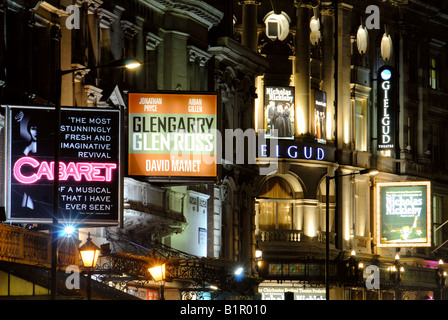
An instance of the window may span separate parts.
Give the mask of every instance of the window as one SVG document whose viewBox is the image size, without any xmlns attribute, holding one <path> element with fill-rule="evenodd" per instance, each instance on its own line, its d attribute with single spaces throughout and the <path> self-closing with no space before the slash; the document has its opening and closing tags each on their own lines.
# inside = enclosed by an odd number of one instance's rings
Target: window
<svg viewBox="0 0 448 320">
<path fill-rule="evenodd" d="M 289 28 L 290 20 L 286 13 L 282 12 L 281 14 L 275 14 L 272 10 L 265 18 L 266 34 L 269 39 L 274 40 L 278 39 L 278 40 L 282 41 L 286 39 L 289 33 Z"/>
<path fill-rule="evenodd" d="M 434 195 L 433 198 L 433 221 L 434 233 L 433 231 L 434 237 L 434 245 L 437 246 L 441 245 L 446 237 L 442 236 L 448 231 L 447 227 L 448 227 L 447 225 L 442 226 L 442 225 L 445 221 L 444 222 L 443 211 L 443 203 L 444 197 L 439 195 Z"/>
<path fill-rule="evenodd" d="M 276 201 L 260 201 L 259 203 L 260 207 L 259 228 L 263 230 L 270 230 L 274 229 L 279 230 L 289 230 L 293 229 L 292 222 L 293 202 Z"/>
<path fill-rule="evenodd" d="M 433 57 L 432 56 L 430 60 L 429 77 L 429 84 L 431 88 L 437 90 L 438 88 L 438 66 L 437 59 Z"/>
<path fill-rule="evenodd" d="M 266 28 L 267 32 L 266 32 L 269 38 L 273 38 L 274 39 L 278 38 L 279 34 L 279 31 L 281 31 L 281 27 L 277 21 L 270 21 L 266 23 Z"/>
<path fill-rule="evenodd" d="M 260 198 L 269 198 L 269 200 L 259 200 L 259 214 L 259 228 L 263 230 L 275 229 L 284 230 L 292 230 L 292 217 L 293 211 L 292 190 L 288 183 L 282 179 L 277 177 L 275 177 L 268 180 L 263 186 L 260 193 Z M 286 200 L 291 198 L 291 201 Z"/>
</svg>

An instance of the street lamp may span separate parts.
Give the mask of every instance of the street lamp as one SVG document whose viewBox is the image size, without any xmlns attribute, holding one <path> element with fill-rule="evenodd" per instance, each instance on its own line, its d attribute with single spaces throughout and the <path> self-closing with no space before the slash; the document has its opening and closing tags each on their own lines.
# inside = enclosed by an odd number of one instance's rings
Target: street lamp
<svg viewBox="0 0 448 320">
<path fill-rule="evenodd" d="M 242 267 L 238 267 L 235 271 L 234 274 L 235 272 L 235 276 L 241 276 L 244 270 Z"/>
<path fill-rule="evenodd" d="M 350 257 L 348 260 L 346 265 L 348 269 L 347 271 L 348 281 L 349 283 L 358 284 L 362 279 L 362 275 L 364 266 L 361 260 L 358 262 L 356 258 L 356 254 L 355 250 L 352 250 Z"/>
<path fill-rule="evenodd" d="M 57 70 L 56 85 L 55 125 L 56 127 L 55 133 L 54 156 L 54 173 L 53 204 L 52 233 L 52 245 L 51 252 L 52 250 L 51 269 L 51 298 L 52 300 L 56 299 L 57 275 L 58 247 L 58 236 L 57 228 L 59 221 L 59 172 L 61 124 L 61 98 L 62 92 L 61 85 L 63 76 L 72 73 L 83 70 L 105 68 L 124 68 L 133 69 L 140 66 L 141 62 L 134 58 L 129 58 L 127 59 L 121 59 L 108 63 L 110 64 L 89 67 L 65 70 Z"/>
<path fill-rule="evenodd" d="M 326 244 L 325 249 L 326 247 L 325 256 L 325 278 L 326 296 L 326 300 L 329 300 L 329 268 L 330 270 L 329 263 L 329 249 L 330 245 L 329 238 L 329 227 L 330 229 L 329 220 L 329 202 L 330 184 L 331 180 L 341 177 L 349 176 L 362 175 L 367 174 L 372 176 L 378 174 L 379 172 L 378 170 L 370 169 L 365 169 L 357 172 L 347 174 L 330 176 L 326 175 L 326 222 L 325 220 L 326 228 L 325 235 Z"/>
<path fill-rule="evenodd" d="M 162 265 L 157 265 L 148 269 L 148 270 L 155 281 L 159 281 L 164 281 L 166 278 L 166 266 L 164 262 Z M 164 293 L 164 286 L 163 282 L 162 283 L 160 287 L 160 300 L 165 300 Z"/>
<path fill-rule="evenodd" d="M 388 267 L 389 277 L 395 287 L 399 286 L 402 280 L 403 275 L 405 271 L 405 270 L 404 266 L 400 263 L 400 258 L 398 252 L 395 256 L 395 260 L 393 264 L 392 265 Z M 401 296 L 399 290 L 398 291 L 396 287 L 396 291 L 398 296 L 398 300 L 401 300 Z"/>
<path fill-rule="evenodd" d="M 134 58 L 129 58 L 125 59 L 121 59 L 113 61 L 105 65 L 101 65 L 95 66 L 72 69 L 60 71 L 60 76 L 79 71 L 87 70 L 90 70 L 104 68 L 121 68 L 134 69 L 140 66 L 141 66 L 141 62 L 138 59 Z"/>
<path fill-rule="evenodd" d="M 81 256 L 82 264 L 83 262 L 83 267 L 87 269 L 87 273 L 88 277 L 87 282 L 87 294 L 88 300 L 91 300 L 91 277 L 92 269 L 95 268 L 99 257 L 100 251 L 99 247 L 94 244 L 90 236 L 90 231 L 88 237 L 85 244 L 80 247 L 79 250 Z"/>
<path fill-rule="evenodd" d="M 255 251 L 255 259 L 254 259 L 257 264 L 256 269 L 258 271 L 262 264 L 263 254 L 262 250 L 257 247 Z"/>
<path fill-rule="evenodd" d="M 440 300 L 443 300 L 443 290 L 446 284 L 447 273 L 448 272 L 444 271 L 444 263 L 442 259 L 440 259 L 438 263 L 438 267 L 436 277 L 437 275 L 437 282 L 440 293 Z"/>
</svg>

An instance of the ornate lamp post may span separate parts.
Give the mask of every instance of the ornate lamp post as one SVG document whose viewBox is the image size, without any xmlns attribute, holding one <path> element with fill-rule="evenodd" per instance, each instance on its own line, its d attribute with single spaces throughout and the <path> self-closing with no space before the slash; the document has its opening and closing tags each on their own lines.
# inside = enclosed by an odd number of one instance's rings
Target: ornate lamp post
<svg viewBox="0 0 448 320">
<path fill-rule="evenodd" d="M 330 300 L 329 295 L 329 290 L 330 284 L 329 286 L 330 270 L 330 259 L 329 255 L 330 247 L 330 226 L 329 222 L 330 212 L 329 208 L 330 204 L 329 196 L 330 190 L 330 184 L 331 180 L 338 178 L 347 176 L 351 176 L 367 174 L 373 176 L 379 173 L 379 171 L 374 169 L 365 169 L 360 171 L 347 174 L 330 176 L 326 176 L 326 212 L 325 228 L 326 226 L 325 237 L 326 242 L 325 245 L 325 278 L 326 296 L 326 300 Z"/>
<path fill-rule="evenodd" d="M 165 300 L 164 293 L 164 284 L 163 282 L 166 278 L 166 266 L 164 262 L 162 265 L 157 265 L 148 269 L 148 270 L 155 281 L 162 281 L 160 288 L 160 300 Z"/>
<path fill-rule="evenodd" d="M 88 233 L 88 237 L 85 244 L 80 247 L 79 250 L 83 266 L 87 271 L 88 278 L 87 281 L 87 296 L 88 300 L 91 300 L 91 277 L 92 271 L 96 266 L 99 257 L 100 251 L 99 247 L 94 244 L 90 237 L 90 233 Z"/>
<path fill-rule="evenodd" d="M 57 70 L 56 87 L 55 123 L 54 161 L 54 175 L 53 198 L 52 245 L 51 249 L 52 253 L 51 266 L 51 298 L 52 300 L 56 299 L 57 275 L 58 247 L 58 238 L 59 210 L 59 172 L 60 150 L 61 122 L 61 102 L 62 90 L 61 85 L 63 76 L 69 74 L 79 71 L 106 68 L 118 68 L 135 69 L 142 65 L 140 61 L 134 58 L 128 58 L 126 59 L 121 59 L 113 61 L 105 65 L 92 66 L 74 69 L 64 70 Z"/>
<path fill-rule="evenodd" d="M 347 274 L 348 282 L 356 284 L 362 281 L 363 271 L 364 266 L 362 261 L 358 262 L 356 258 L 356 254 L 355 250 L 351 250 L 351 255 L 346 264 L 347 268 Z"/>
<path fill-rule="evenodd" d="M 398 254 L 398 252 L 395 257 L 395 261 L 392 265 L 388 267 L 389 277 L 395 287 L 399 286 L 402 280 L 403 275 L 405 271 L 403 264 L 401 264 L 399 260 L 400 258 Z M 399 300 L 401 299 L 399 290 L 396 290 Z"/>
<path fill-rule="evenodd" d="M 255 267 L 257 272 L 260 272 L 261 266 L 262 266 L 263 254 L 262 250 L 257 247 L 255 250 L 255 256 L 254 260 L 256 263 L 256 267 Z"/>
</svg>

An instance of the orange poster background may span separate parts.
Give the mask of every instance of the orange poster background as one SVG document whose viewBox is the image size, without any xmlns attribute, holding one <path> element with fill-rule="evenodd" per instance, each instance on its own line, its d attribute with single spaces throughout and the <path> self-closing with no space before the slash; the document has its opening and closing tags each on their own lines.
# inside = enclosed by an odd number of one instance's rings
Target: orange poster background
<svg viewBox="0 0 448 320">
<path fill-rule="evenodd" d="M 198 114 L 217 115 L 217 95 L 184 94 L 178 94 L 140 93 L 129 93 L 128 97 L 129 101 L 129 113 L 142 113 L 155 114 L 159 113 L 164 114 Z M 157 106 L 157 111 L 144 111 L 144 104 L 139 103 L 142 98 L 161 98 L 163 103 Z M 202 112 L 188 112 L 189 99 L 202 99 Z"/>
<path fill-rule="evenodd" d="M 140 114 L 163 114 L 192 115 L 212 115 L 217 116 L 217 96 L 213 94 L 175 93 L 128 93 L 129 109 L 129 115 L 137 113 Z M 173 171 L 171 164 L 171 154 L 157 154 L 153 153 L 141 154 L 133 154 L 129 153 L 128 160 L 128 174 L 139 176 L 170 176 L 174 177 L 178 176 L 187 177 L 217 177 L 216 155 L 203 154 L 210 163 L 213 157 L 213 164 L 206 164 L 201 155 L 197 154 L 188 156 L 184 156 L 185 159 L 200 160 L 200 169 L 198 172 L 188 171 Z M 170 166 L 169 170 L 163 171 L 146 171 L 146 160 L 170 160 Z M 149 104 L 156 105 L 157 110 L 145 110 L 145 104 L 139 104 L 142 98 L 162 99 L 162 104 Z M 200 105 L 202 109 L 199 113 L 196 109 L 189 111 L 189 99 L 203 99 Z"/>
</svg>

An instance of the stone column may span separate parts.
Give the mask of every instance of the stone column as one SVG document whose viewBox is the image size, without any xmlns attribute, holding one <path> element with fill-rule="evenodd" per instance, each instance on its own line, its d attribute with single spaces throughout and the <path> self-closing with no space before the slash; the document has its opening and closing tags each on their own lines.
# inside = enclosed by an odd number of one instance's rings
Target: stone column
<svg viewBox="0 0 448 320">
<path fill-rule="evenodd" d="M 338 22 L 337 30 L 338 36 L 338 55 L 337 53 L 338 61 L 338 111 L 337 120 L 338 148 L 347 148 L 347 152 L 350 150 L 353 139 L 353 114 L 350 90 L 347 90 L 346 84 L 350 83 L 351 79 L 351 36 L 350 32 L 351 28 L 351 24 L 352 6 L 345 4 L 339 4 L 338 13 Z"/>
<path fill-rule="evenodd" d="M 322 30 L 322 44 L 323 48 L 322 53 L 322 57 L 323 63 L 322 68 L 323 77 L 322 90 L 326 92 L 327 102 L 327 113 L 326 117 L 327 121 L 326 126 L 326 140 L 332 140 L 335 138 L 334 133 L 335 129 L 334 116 L 334 20 L 334 11 L 327 6 L 321 10 L 322 22 L 321 26 Z"/>
<path fill-rule="evenodd" d="M 258 0 L 242 0 L 238 3 L 243 6 L 242 11 L 242 44 L 251 50 L 255 52 L 257 51 L 258 43 L 258 30 L 257 11 L 257 7 L 261 2 Z"/>
<path fill-rule="evenodd" d="M 295 133 L 299 135 L 310 133 L 310 122 L 309 105 L 310 73 L 309 69 L 310 59 L 310 38 L 310 29 L 309 27 L 310 17 L 309 13 L 310 9 L 297 2 L 296 5 L 296 12 L 297 16 L 295 57 L 295 71 L 294 75 L 296 108 L 295 117 Z"/>
<path fill-rule="evenodd" d="M 163 48 L 159 52 L 159 63 L 158 68 L 163 74 L 163 79 L 158 79 L 164 81 L 158 83 L 159 89 L 164 90 L 185 90 L 188 88 L 187 73 L 187 68 L 188 64 L 187 59 L 187 40 L 189 35 L 182 32 L 172 30 L 168 31 L 162 30 L 159 35 L 163 40 Z M 160 87 L 161 83 L 163 87 Z"/>
<path fill-rule="evenodd" d="M 145 69 L 145 85 L 148 90 L 156 90 L 158 81 L 158 56 L 159 52 L 158 47 L 163 40 L 162 38 L 150 32 L 148 32 L 145 39 L 146 49 L 146 60 L 147 66 Z"/>
<path fill-rule="evenodd" d="M 317 205 L 318 201 L 313 199 L 306 199 L 305 201 L 304 199 L 303 210 L 304 224 L 303 228 L 304 232 L 304 235 L 309 237 L 313 237 L 317 236 L 318 226 L 318 218 Z"/>
</svg>

